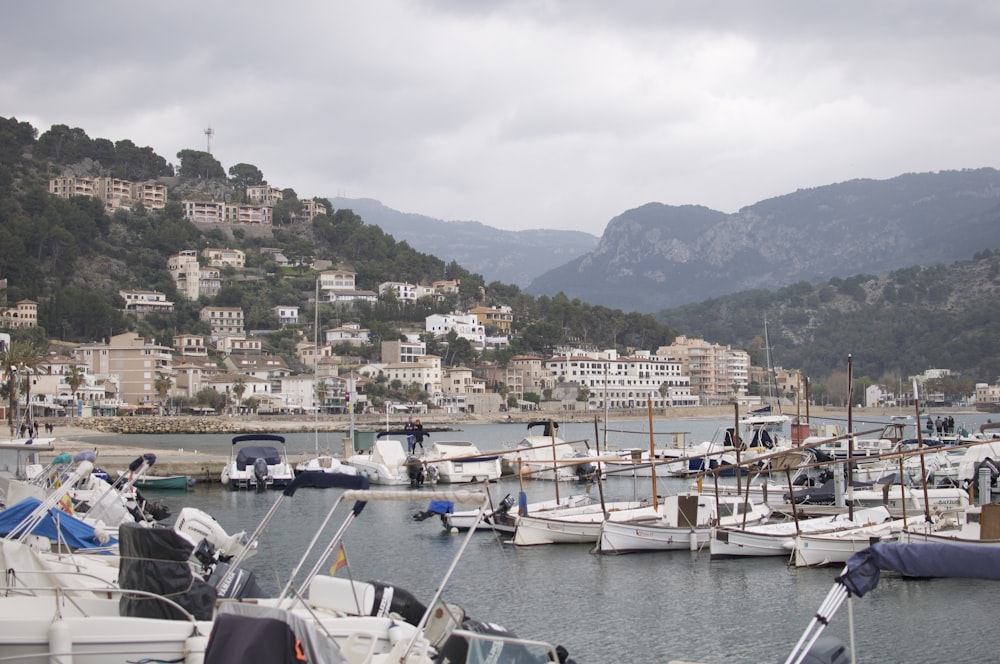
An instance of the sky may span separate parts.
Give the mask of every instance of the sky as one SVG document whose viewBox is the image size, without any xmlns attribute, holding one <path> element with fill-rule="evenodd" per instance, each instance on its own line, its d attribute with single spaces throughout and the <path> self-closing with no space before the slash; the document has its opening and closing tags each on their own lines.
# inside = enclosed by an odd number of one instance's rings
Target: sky
<svg viewBox="0 0 1000 664">
<path fill-rule="evenodd" d="M 582 230 L 599 236 L 612 217 L 649 202 L 702 205 L 728 213 L 767 198 L 856 178 L 887 179 L 903 173 L 1000 166 L 1000 4 L 993 0 L 841 2 L 669 0 L 439 0 L 168 2 L 7 0 L 0 26 L 0 116 L 30 122 L 40 133 L 57 124 L 81 128 L 92 138 L 129 139 L 176 164 L 180 149 L 206 150 L 211 126 L 211 152 L 227 170 L 239 162 L 256 165 L 271 186 L 294 189 L 299 197 L 375 198 L 392 209 L 448 220 L 478 221 L 507 231 L 533 228 Z"/>
</svg>

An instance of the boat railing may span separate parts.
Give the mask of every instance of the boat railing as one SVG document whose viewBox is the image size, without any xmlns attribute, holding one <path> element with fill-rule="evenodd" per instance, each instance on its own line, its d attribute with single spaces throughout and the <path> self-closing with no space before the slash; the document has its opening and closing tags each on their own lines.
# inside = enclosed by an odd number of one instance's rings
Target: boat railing
<svg viewBox="0 0 1000 664">
<path fill-rule="evenodd" d="M 529 656 L 531 661 L 537 661 L 556 662 L 561 661 L 555 647 L 548 643 L 506 635 L 482 633 L 459 629 L 451 631 L 452 636 L 464 638 L 469 642 L 469 649 L 465 664 L 481 664 L 494 661 L 492 654 L 495 650 L 495 645 L 500 644 L 504 647 L 509 646 L 514 646 L 524 650 Z"/>
<path fill-rule="evenodd" d="M 63 586 L 55 585 L 40 587 L 21 585 L 22 577 L 32 575 L 66 577 L 78 578 L 90 582 L 97 582 L 92 586 L 86 586 L 78 589 L 99 594 L 120 589 L 101 576 L 78 570 L 65 570 L 43 569 L 9 571 L 6 577 L 6 582 L 0 589 L 4 597 L 13 594 L 24 594 L 28 596 L 39 596 L 53 594 Z M 39 593 L 40 588 L 46 592 Z"/>
<path fill-rule="evenodd" d="M 96 592 L 109 595 L 132 596 L 162 602 L 178 612 L 179 616 L 176 620 L 189 622 L 195 631 L 193 635 L 197 635 L 199 630 L 197 618 L 181 605 L 168 597 L 148 591 L 107 587 L 96 588 L 86 587 L 74 588 L 76 587 L 58 586 L 53 587 L 47 586 L 21 586 L 19 590 L 35 592 L 41 591 L 50 592 L 57 606 L 64 602 L 68 602 L 78 610 L 83 617 L 91 617 L 83 606 L 74 600 L 72 596 L 84 593 L 92 594 Z"/>
</svg>

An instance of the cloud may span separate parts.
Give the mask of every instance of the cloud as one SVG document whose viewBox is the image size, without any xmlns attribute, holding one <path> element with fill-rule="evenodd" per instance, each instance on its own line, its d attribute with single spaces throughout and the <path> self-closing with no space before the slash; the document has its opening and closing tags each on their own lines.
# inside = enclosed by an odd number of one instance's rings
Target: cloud
<svg viewBox="0 0 1000 664">
<path fill-rule="evenodd" d="M 170 4 L 8 2 L 0 35 L 2 112 L 46 130 L 54 123 L 83 128 L 90 136 L 147 144 L 173 163 L 180 149 L 206 149 L 205 128 L 213 127 L 212 151 L 224 166 L 252 162 L 275 186 L 292 187 L 302 196 L 372 197 L 392 207 L 444 219 L 478 220 L 500 228 L 570 228 L 600 234 L 610 217 L 647 202 L 700 204 L 729 212 L 767 197 L 857 177 L 887 178 L 905 172 L 995 165 L 1000 139 L 991 115 L 998 99 L 998 10 L 992 2 L 851 2 L 824 4 L 793 2 L 692 3 L 648 0 L 620 4 L 585 0 L 317 3 L 295 0 L 279 4 L 249 0 L 236 7 L 182 0 Z"/>
</svg>

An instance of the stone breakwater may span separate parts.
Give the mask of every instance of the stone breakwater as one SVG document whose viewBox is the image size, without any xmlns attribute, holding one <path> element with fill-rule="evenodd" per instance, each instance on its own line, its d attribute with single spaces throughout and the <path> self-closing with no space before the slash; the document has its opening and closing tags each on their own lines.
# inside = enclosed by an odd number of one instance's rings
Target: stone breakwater
<svg viewBox="0 0 1000 664">
<path fill-rule="evenodd" d="M 98 417 L 77 419 L 72 422 L 72 426 L 100 433 L 117 434 L 234 434 L 259 432 L 279 429 L 285 432 L 313 432 L 317 427 L 322 431 L 336 431 L 345 430 L 341 422 L 331 422 L 295 421 L 270 422 L 256 418 L 224 417 L 173 417 L 127 416 L 125 417 Z"/>
</svg>

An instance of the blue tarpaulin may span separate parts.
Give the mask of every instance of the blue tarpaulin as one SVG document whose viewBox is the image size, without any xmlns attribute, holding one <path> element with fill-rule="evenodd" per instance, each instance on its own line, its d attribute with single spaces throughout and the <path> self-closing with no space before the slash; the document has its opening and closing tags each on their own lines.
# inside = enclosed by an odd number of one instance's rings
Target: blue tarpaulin
<svg viewBox="0 0 1000 664">
<path fill-rule="evenodd" d="M 894 571 L 910 577 L 929 578 L 949 577 L 1000 580 L 1000 548 L 960 543 L 912 543 L 880 542 L 852 556 L 846 563 L 846 569 L 838 579 L 852 594 L 860 597 L 877 586 L 880 576 L 880 570 Z"/>
<path fill-rule="evenodd" d="M 48 512 L 32 530 L 32 534 L 47 538 L 54 541 L 61 540 L 74 549 L 102 548 L 117 543 L 114 538 L 102 544 L 94 534 L 94 528 L 85 522 L 55 508 L 50 508 Z M 0 512 L 0 536 L 5 536 L 17 530 L 17 526 L 29 516 L 41 503 L 38 499 L 28 497 Z M 58 520 L 61 535 L 57 533 L 56 520 Z"/>
<path fill-rule="evenodd" d="M 454 503 L 450 501 L 430 501 L 427 512 L 434 514 L 449 514 L 454 512 Z"/>
</svg>

